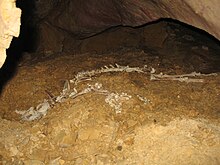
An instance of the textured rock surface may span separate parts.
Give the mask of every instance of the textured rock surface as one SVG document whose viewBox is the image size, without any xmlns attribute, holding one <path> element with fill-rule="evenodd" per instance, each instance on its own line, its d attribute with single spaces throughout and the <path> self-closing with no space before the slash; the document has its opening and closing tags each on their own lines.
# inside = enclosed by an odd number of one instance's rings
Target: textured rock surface
<svg viewBox="0 0 220 165">
<path fill-rule="evenodd" d="M 76 35 L 80 35 L 81 37 L 93 34 L 112 26 L 119 25 L 125 25 L 136 26 L 156 20 L 160 18 L 173 18 L 202 29 L 205 30 L 216 37 L 216 38 L 220 38 L 220 31 L 219 33 L 220 25 L 220 16 L 219 11 L 220 5 L 219 0 L 206 1 L 194 0 L 178 0 L 174 3 L 170 0 L 165 0 L 157 1 L 153 0 L 149 1 L 145 0 L 128 0 L 124 1 L 112 0 L 113 1 L 105 0 L 98 1 L 96 0 L 91 0 L 83 1 L 73 0 L 57 1 L 53 3 L 49 0 L 47 1 L 41 1 L 37 4 L 39 16 L 43 18 L 47 17 L 50 23 L 57 27 L 72 33 Z M 44 7 L 42 10 L 42 5 Z M 46 7 L 46 11 L 44 10 Z"/>
<path fill-rule="evenodd" d="M 6 57 L 6 50 L 9 46 L 13 37 L 13 36 L 18 37 L 20 30 L 20 22 L 21 10 L 17 8 L 16 9 L 15 1 L 13 0 L 0 0 L 0 67 L 4 64 Z"/>
<path fill-rule="evenodd" d="M 50 33 L 48 28 L 47 23 L 62 31 L 63 30 L 63 37 L 58 34 L 56 39 L 54 38 L 56 35 L 51 35 L 56 42 L 52 42 L 53 46 L 42 45 L 40 40 L 40 50 L 44 50 L 44 52 L 57 52 L 57 48 L 65 46 L 63 45 L 58 45 L 64 43 L 70 37 L 85 38 L 98 33 L 110 27 L 119 25 L 130 26 L 138 26 L 163 18 L 172 18 L 204 30 L 219 39 L 220 37 L 220 15 L 219 11 L 220 5 L 219 0 L 206 1 L 194 0 L 178 0 L 174 3 L 170 0 L 165 0 L 157 1 L 153 0 L 149 1 L 145 0 L 128 0 L 124 1 L 112 0 L 103 0 L 99 1 L 95 0 L 89 0 L 85 1 L 73 0 L 57 1 L 48 0 L 44 1 L 38 1 L 36 5 L 38 18 L 44 21 L 42 22 L 41 29 L 46 26 L 47 31 L 40 31 L 41 38 L 44 42 L 48 42 L 50 34 L 57 31 L 52 28 Z"/>
</svg>

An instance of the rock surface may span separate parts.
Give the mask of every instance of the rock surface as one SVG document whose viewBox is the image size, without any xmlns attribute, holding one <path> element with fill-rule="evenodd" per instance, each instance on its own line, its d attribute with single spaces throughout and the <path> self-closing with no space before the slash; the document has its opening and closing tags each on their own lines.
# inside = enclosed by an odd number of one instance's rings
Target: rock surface
<svg viewBox="0 0 220 165">
<path fill-rule="evenodd" d="M 129 0 L 125 1 L 111 0 L 113 1 L 105 0 L 100 1 L 94 0 L 81 1 L 75 0 L 69 0 L 52 2 L 51 0 L 47 0 L 45 1 L 40 1 L 36 4 L 37 8 L 37 14 L 40 19 L 44 20 L 41 24 L 40 32 L 39 50 L 43 50 L 45 52 L 56 52 L 63 51 L 59 48 L 63 47 L 65 41 L 70 37 L 80 38 L 86 38 L 103 31 L 111 27 L 120 25 L 133 27 L 142 25 L 163 18 L 171 18 L 202 29 L 219 39 L 220 35 L 219 28 L 220 30 L 220 16 L 219 11 L 220 3 L 216 0 L 211 1 L 187 0 L 178 0 L 174 2 L 167 0 L 156 1 L 154 0 L 149 1 L 143 0 Z M 54 30 L 54 26 L 60 31 L 62 31 L 64 37 L 61 37 L 61 33 Z M 52 36 L 55 42 L 50 42 L 50 35 Z M 40 43 L 49 43 L 52 45 L 44 45 Z M 47 24 L 50 24 L 52 28 L 50 30 Z M 58 36 L 54 38 L 56 35 L 51 35 L 53 32 Z M 48 30 L 41 30 L 46 29 Z"/>
<path fill-rule="evenodd" d="M 52 5 L 50 0 L 48 1 L 40 1 L 38 5 L 38 12 L 40 17 L 47 18 L 51 24 L 64 30 L 72 33 L 77 36 L 84 37 L 101 31 L 112 26 L 120 25 L 131 26 L 139 26 L 144 24 L 150 22 L 157 20 L 161 18 L 172 18 L 205 30 L 217 38 L 220 38 L 220 34 L 219 30 L 220 26 L 220 16 L 219 11 L 220 3 L 216 0 L 211 1 L 189 0 L 178 0 L 173 3 L 172 1 L 168 0 L 155 1 L 155 0 L 148 1 L 144 0 L 131 0 L 123 1 L 111 0 L 113 1 L 105 0 L 100 1 L 94 0 L 81 1 L 75 0 L 66 0 Z M 47 7 L 47 12 L 43 9 Z M 42 10 L 42 6 L 48 6 L 44 7 Z"/>
<path fill-rule="evenodd" d="M 15 1 L 13 0 L 0 0 L 0 67 L 4 64 L 6 57 L 6 49 L 9 48 L 10 44 L 12 40 L 13 36 L 18 37 L 20 30 L 20 24 L 21 10 L 17 8 L 16 9 Z"/>
</svg>

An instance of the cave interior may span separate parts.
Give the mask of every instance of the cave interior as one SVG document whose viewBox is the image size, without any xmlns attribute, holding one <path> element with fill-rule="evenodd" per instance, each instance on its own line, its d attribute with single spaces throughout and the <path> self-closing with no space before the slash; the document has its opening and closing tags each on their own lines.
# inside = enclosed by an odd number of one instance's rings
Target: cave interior
<svg viewBox="0 0 220 165">
<path fill-rule="evenodd" d="M 54 1 L 61 6 L 55 6 L 55 10 L 50 10 L 45 6 L 40 6 L 41 1 L 28 0 L 30 1 L 16 0 L 16 6 L 22 9 L 20 34 L 18 38 L 13 38 L 10 47 L 7 51 L 7 59 L 0 71 L 0 118 L 1 122 L 0 153 L 0 162 L 32 164 L 57 162 L 65 164 L 96 164 L 100 162 L 112 164 L 132 164 L 149 162 L 162 164 L 171 162 L 177 165 L 183 158 L 186 164 L 197 162 L 204 164 L 208 161 L 218 164 L 220 160 L 219 156 L 220 136 L 219 128 L 220 106 L 220 41 L 205 31 L 193 26 L 171 18 L 162 18 L 149 22 L 147 21 L 137 25 L 124 25 L 108 17 L 107 23 L 102 21 L 89 23 L 89 18 L 79 17 L 78 24 L 73 24 L 72 31 L 68 31 L 69 27 L 64 28 L 54 24 L 53 19 L 58 16 L 65 5 L 61 5 L 61 1 Z M 12 133 L 15 129 L 18 137 L 43 137 L 34 140 L 30 140 L 23 146 L 16 143 L 17 137 Z M 185 136 L 189 133 L 195 132 L 199 148 L 192 148 L 193 140 Z M 16 147 L 16 152 L 11 149 L 7 149 L 6 144 Z M 78 3 L 78 12 L 84 11 Z M 154 139 L 146 143 L 145 139 L 150 137 Z M 160 134 L 168 139 L 158 138 Z M 149 146 L 153 146 L 150 153 L 148 153 Z M 199 159 L 206 153 L 207 158 Z M 176 152 L 172 154 L 172 148 L 176 148 Z M 10 141 L 5 141 L 6 134 Z M 180 154 L 179 159 L 173 158 Z M 67 26 L 72 22 L 67 20 Z M 85 24 L 89 26 L 80 29 Z M 32 147 L 35 143 L 39 147 Z M 168 159 L 169 151 L 172 155 Z M 160 151 L 161 147 L 166 153 Z M 180 148 L 185 143 L 186 147 Z M 187 154 L 190 149 L 192 154 Z M 203 144 L 204 138 L 207 144 Z M 35 112 L 40 110 L 45 112 Z M 140 156 L 135 156 L 141 152 Z M 160 156 L 164 160 L 159 160 Z"/>
</svg>

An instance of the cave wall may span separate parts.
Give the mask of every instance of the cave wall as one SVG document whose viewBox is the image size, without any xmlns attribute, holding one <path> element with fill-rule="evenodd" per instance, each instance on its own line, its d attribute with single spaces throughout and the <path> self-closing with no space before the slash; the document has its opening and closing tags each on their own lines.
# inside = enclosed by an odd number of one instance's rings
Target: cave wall
<svg viewBox="0 0 220 165">
<path fill-rule="evenodd" d="M 6 49 L 9 48 L 10 44 L 12 40 L 13 36 L 18 37 L 20 32 L 20 24 L 21 10 L 17 8 L 16 7 L 15 0 L 0 0 L 0 68 L 1 68 L 5 61 L 6 57 Z"/>
<path fill-rule="evenodd" d="M 58 1 L 46 0 L 44 1 L 39 1 L 36 5 L 39 19 L 43 20 L 40 24 L 40 28 L 39 32 L 40 36 L 40 43 L 45 43 L 40 45 L 39 46 L 39 50 L 45 52 L 62 51 L 64 46 L 65 40 L 70 40 L 69 37 L 80 38 L 86 38 L 102 31 L 110 27 L 119 25 L 130 26 L 138 26 L 163 18 L 172 18 L 204 30 L 219 39 L 220 37 L 220 14 L 219 10 L 220 6 L 219 0 L 206 1 L 196 0 L 144 0 L 85 0 L 87 1 L 72 0 Z M 52 43 L 49 35 L 56 32 L 57 36 L 53 35 L 53 39 Z M 53 28 L 48 28 L 49 24 Z"/>
<path fill-rule="evenodd" d="M 219 0 L 206 1 L 196 0 L 149 0 L 100 0 L 88 0 L 84 1 L 74 0 L 57 1 L 55 2 L 51 0 L 46 0 L 44 1 L 39 1 L 36 5 L 38 14 L 40 18 L 45 18 L 50 24 L 66 31 L 70 32 L 76 36 L 85 37 L 103 30 L 109 27 L 118 25 L 133 26 L 137 26 L 142 25 L 146 23 L 151 22 L 160 18 L 173 18 L 194 26 L 205 30 L 217 38 L 220 38 L 220 14 L 219 10 L 220 6 Z M 42 6 L 44 6 L 47 10 L 42 10 Z"/>
<path fill-rule="evenodd" d="M 35 17 L 34 19 L 38 28 L 38 40 L 37 51 L 50 52 L 50 53 L 63 51 L 64 44 L 72 38 L 76 38 L 80 39 L 92 36 L 110 27 L 119 25 L 128 26 L 138 26 L 163 18 L 170 18 L 175 19 L 193 26 L 197 27 L 206 31 L 218 39 L 220 39 L 220 5 L 219 0 L 206 1 L 196 0 L 137 0 L 88 0 L 84 1 L 76 0 L 46 0 L 42 1 L 34 1 L 35 5 Z M 1 56 L 0 67 L 5 59 L 5 49 L 8 47 L 13 35 L 17 37 L 19 32 L 20 10 L 16 8 L 13 0 L 0 0 L 0 46 Z"/>
</svg>

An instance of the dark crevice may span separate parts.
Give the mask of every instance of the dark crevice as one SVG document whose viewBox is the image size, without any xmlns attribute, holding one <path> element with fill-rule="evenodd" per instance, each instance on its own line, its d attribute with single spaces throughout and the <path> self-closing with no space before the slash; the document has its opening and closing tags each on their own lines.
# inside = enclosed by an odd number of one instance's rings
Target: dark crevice
<svg viewBox="0 0 220 165">
<path fill-rule="evenodd" d="M 20 33 L 18 38 L 14 37 L 10 45 L 9 49 L 7 49 L 7 56 L 6 60 L 4 64 L 0 70 L 0 93 L 2 92 L 3 88 L 8 81 L 16 74 L 18 68 L 18 64 L 22 58 L 23 53 L 26 52 L 33 52 L 35 49 L 36 36 L 37 32 L 35 26 L 31 23 L 33 23 L 32 20 L 34 12 L 34 0 L 30 0 L 26 1 L 22 0 L 17 0 L 16 2 L 16 6 L 22 10 L 21 20 Z"/>
</svg>

